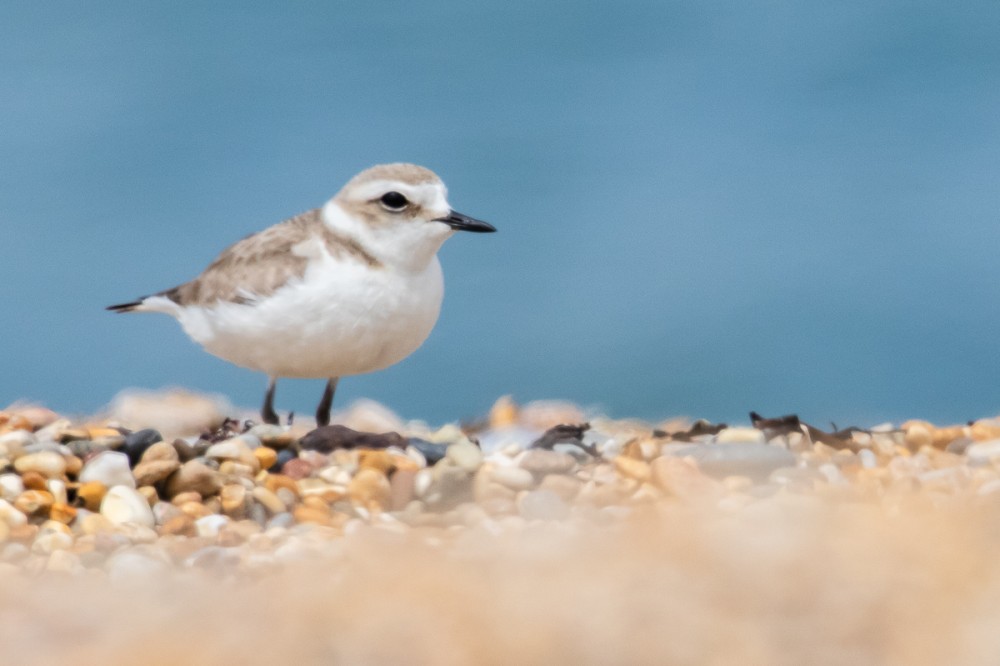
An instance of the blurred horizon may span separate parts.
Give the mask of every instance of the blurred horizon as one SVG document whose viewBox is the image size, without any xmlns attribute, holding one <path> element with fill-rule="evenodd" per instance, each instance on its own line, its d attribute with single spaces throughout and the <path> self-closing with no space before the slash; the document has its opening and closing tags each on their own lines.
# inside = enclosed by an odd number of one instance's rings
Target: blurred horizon
<svg viewBox="0 0 1000 666">
<path fill-rule="evenodd" d="M 621 417 L 660 419 L 677 415 L 745 423 L 749 410 L 847 426 L 919 418 L 952 423 L 1000 414 L 1000 261 L 1000 39 L 1000 5 L 987 2 L 788 2 L 451 3 L 434 0 L 417 6 L 401 2 L 254 6 L 184 2 L 163 5 L 52 3 L 9 6 L 0 12 L 0 155 L 0 219 L 9 239 L 0 269 L 6 349 L 0 403 L 35 401 L 64 412 L 93 413 L 124 389 L 174 386 L 223 395 L 238 406 L 258 406 L 267 380 L 202 352 L 168 316 L 114 316 L 102 308 L 185 282 L 237 239 L 327 201 L 355 172 L 379 162 L 421 163 L 442 175 L 456 209 L 495 224 L 499 234 L 451 238 L 441 252 L 447 290 L 441 318 L 424 347 L 392 369 L 340 382 L 335 408 L 368 397 L 407 417 L 438 423 L 482 414 L 504 393 L 523 401 L 564 398 Z M 281 412 L 312 413 L 322 382 L 281 380 L 275 404 Z"/>
</svg>

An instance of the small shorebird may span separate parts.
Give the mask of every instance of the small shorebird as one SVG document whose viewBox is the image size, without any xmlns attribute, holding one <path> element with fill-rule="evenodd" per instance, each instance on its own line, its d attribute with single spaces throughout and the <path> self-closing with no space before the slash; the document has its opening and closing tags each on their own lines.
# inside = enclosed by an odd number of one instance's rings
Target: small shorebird
<svg viewBox="0 0 1000 666">
<path fill-rule="evenodd" d="M 272 403 L 278 377 L 328 379 L 316 413 L 317 424 L 327 425 L 338 378 L 381 370 L 407 357 L 425 341 L 438 317 L 443 296 L 443 278 L 436 252 L 455 231 L 494 232 L 494 226 L 453 211 L 446 200 L 446 187 L 434 172 L 416 165 L 399 163 L 372 167 L 357 175 L 321 208 L 310 210 L 243 239 L 222 252 L 197 278 L 171 289 L 106 309 L 118 312 L 161 312 L 177 318 L 186 333 L 208 352 L 240 366 L 266 373 L 269 379 L 261 414 L 266 424 L 279 422 Z"/>
</svg>

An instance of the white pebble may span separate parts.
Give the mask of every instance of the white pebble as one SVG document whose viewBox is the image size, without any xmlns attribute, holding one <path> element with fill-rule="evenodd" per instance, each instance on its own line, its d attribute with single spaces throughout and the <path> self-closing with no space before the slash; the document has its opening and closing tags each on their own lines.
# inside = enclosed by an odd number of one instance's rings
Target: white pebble
<svg viewBox="0 0 1000 666">
<path fill-rule="evenodd" d="M 81 483 L 96 481 L 103 483 L 108 488 L 119 486 L 135 489 L 135 480 L 130 469 L 128 456 L 124 453 L 113 451 L 103 451 L 92 458 L 82 469 L 79 479 Z"/>
<path fill-rule="evenodd" d="M 146 498 L 135 490 L 121 485 L 117 485 L 109 490 L 101 502 L 100 513 L 113 523 L 119 524 L 132 523 L 152 528 L 155 524 L 154 516 Z"/>
</svg>

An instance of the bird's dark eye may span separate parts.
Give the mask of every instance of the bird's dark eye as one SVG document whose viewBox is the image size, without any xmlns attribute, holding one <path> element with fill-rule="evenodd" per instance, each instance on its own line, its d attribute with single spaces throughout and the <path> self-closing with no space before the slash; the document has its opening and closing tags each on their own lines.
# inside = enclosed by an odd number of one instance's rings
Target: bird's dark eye
<svg viewBox="0 0 1000 666">
<path fill-rule="evenodd" d="M 409 203 L 406 197 L 401 193 L 394 191 L 390 191 L 382 196 L 379 200 L 383 207 L 390 211 L 397 212 L 402 211 Z"/>
</svg>

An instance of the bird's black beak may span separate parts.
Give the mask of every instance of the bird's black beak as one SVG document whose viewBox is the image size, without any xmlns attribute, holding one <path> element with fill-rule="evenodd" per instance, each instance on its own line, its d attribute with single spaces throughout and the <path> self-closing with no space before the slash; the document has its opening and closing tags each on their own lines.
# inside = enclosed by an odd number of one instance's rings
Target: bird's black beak
<svg viewBox="0 0 1000 666">
<path fill-rule="evenodd" d="M 486 222 L 472 218 L 452 210 L 446 217 L 437 218 L 433 221 L 439 221 L 449 225 L 452 229 L 464 231 L 483 233 L 488 232 L 495 232 L 496 228 Z"/>
</svg>

